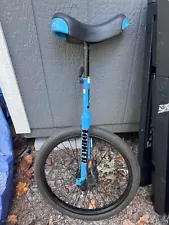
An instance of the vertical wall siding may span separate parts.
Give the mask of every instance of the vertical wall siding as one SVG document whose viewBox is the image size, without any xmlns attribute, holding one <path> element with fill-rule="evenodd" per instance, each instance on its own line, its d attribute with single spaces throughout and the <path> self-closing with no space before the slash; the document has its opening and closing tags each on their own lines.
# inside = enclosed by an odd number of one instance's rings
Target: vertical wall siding
<svg viewBox="0 0 169 225">
<path fill-rule="evenodd" d="M 17 78 L 19 86 L 23 100 L 30 125 L 31 128 L 40 128 L 53 127 L 53 123 L 51 114 L 49 98 L 48 98 L 46 85 L 41 58 L 41 54 L 39 46 L 38 38 L 32 5 L 31 0 L 24 0 L 20 1 L 16 0 L 0 0 L 0 17 L 10 53 Z"/>
<path fill-rule="evenodd" d="M 139 114 L 142 70 L 143 66 L 145 23 L 147 0 L 86 0 L 82 1 L 74 0 L 26 0 L 20 1 L 0 0 L 0 16 L 13 62 L 18 80 L 18 82 L 22 95 L 31 128 L 46 128 L 72 126 L 80 124 L 81 102 L 81 94 L 80 85 L 78 82 L 79 69 L 83 62 L 82 58 L 83 50 L 82 45 L 72 45 L 56 39 L 50 32 L 51 18 L 55 12 L 64 12 L 78 19 L 83 22 L 93 24 L 101 23 L 111 18 L 119 13 L 124 13 L 130 19 L 130 26 L 121 36 L 96 45 L 91 45 L 91 54 L 90 71 L 92 79 L 92 92 L 91 96 L 92 104 L 92 123 L 97 125 L 116 124 L 131 124 L 139 122 Z"/>
<path fill-rule="evenodd" d="M 98 22 L 102 22 L 107 20 L 116 14 L 123 13 L 130 19 L 130 26 L 121 37 L 117 37 L 102 43 L 99 45 L 92 46 L 91 60 L 91 72 L 93 79 L 92 87 L 95 91 L 92 96 L 93 108 L 93 112 L 97 112 L 93 119 L 94 124 L 101 124 L 138 123 L 139 121 L 140 100 L 142 73 L 143 63 L 142 63 L 144 47 L 145 14 L 144 10 L 147 5 L 147 1 L 143 0 L 127 0 L 123 1 L 115 0 L 114 1 L 108 0 L 92 0 L 89 7 L 90 11 L 90 21 L 94 24 Z"/>
<path fill-rule="evenodd" d="M 80 93 L 80 84 L 78 83 L 79 69 L 82 64 L 82 58 L 83 50 L 81 45 L 75 45 L 66 43 L 62 41 L 58 40 L 51 34 L 50 29 L 51 23 L 51 19 L 55 12 L 63 12 L 73 16 L 85 22 L 87 18 L 87 0 L 82 1 L 68 0 L 70 1 L 64 0 L 41 0 L 41 3 L 39 5 L 39 0 L 32 0 L 33 3 L 37 29 L 38 31 L 42 56 L 42 59 L 44 67 L 47 87 L 51 104 L 52 113 L 54 121 L 55 127 L 70 126 L 74 126 L 80 123 L 78 109 L 78 100 Z"/>
</svg>

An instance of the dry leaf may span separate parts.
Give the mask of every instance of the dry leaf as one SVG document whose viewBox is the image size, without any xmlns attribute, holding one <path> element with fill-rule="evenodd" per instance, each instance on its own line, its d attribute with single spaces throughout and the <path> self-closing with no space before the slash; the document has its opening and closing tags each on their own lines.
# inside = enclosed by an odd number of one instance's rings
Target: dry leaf
<svg viewBox="0 0 169 225">
<path fill-rule="evenodd" d="M 29 170 L 30 166 L 31 165 L 27 164 L 28 163 L 23 160 L 20 164 L 18 170 L 20 171 L 18 172 L 24 173 Z"/>
<path fill-rule="evenodd" d="M 46 165 L 51 166 L 52 164 L 52 159 L 50 158 L 49 157 L 46 161 Z"/>
<path fill-rule="evenodd" d="M 27 172 L 33 163 L 33 158 L 31 154 L 25 154 L 25 156 L 24 156 L 22 161 L 19 166 L 18 171 L 19 169 L 19 172 L 23 173 Z"/>
<path fill-rule="evenodd" d="M 134 225 L 134 223 L 133 223 L 128 219 L 127 219 L 123 221 L 123 225 Z"/>
<path fill-rule="evenodd" d="M 32 184 L 32 180 L 31 179 L 27 177 L 23 177 L 20 181 L 20 182 L 28 184 L 27 185 L 27 187 L 31 186 L 29 185 Z"/>
<path fill-rule="evenodd" d="M 125 164 L 125 161 L 122 155 L 120 154 L 118 154 L 116 158 L 116 161 L 121 164 Z"/>
<path fill-rule="evenodd" d="M 136 223 L 139 225 L 144 225 L 149 223 L 149 215 L 142 215 L 144 216 L 140 217 L 139 221 Z"/>
<path fill-rule="evenodd" d="M 29 178 L 29 179 L 33 178 L 34 171 L 30 169 L 31 170 L 28 170 L 25 174 L 25 176 Z"/>
<path fill-rule="evenodd" d="M 15 215 L 8 215 L 7 220 L 6 221 L 11 224 L 14 225 L 18 224 L 17 223 L 17 216 Z"/>
<path fill-rule="evenodd" d="M 88 205 L 88 209 L 95 209 L 96 207 L 96 200 L 90 200 Z"/>
<path fill-rule="evenodd" d="M 31 154 L 25 154 L 24 159 L 24 160 L 30 167 L 33 163 L 33 158 Z"/>
<path fill-rule="evenodd" d="M 17 196 L 21 196 L 28 191 L 28 184 L 25 182 L 19 182 L 16 187 L 16 192 Z"/>
</svg>

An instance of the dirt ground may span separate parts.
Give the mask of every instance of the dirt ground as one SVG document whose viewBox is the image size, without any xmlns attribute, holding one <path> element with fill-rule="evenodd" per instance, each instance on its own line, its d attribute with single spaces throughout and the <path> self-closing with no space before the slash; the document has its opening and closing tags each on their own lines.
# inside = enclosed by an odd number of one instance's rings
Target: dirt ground
<svg viewBox="0 0 169 225">
<path fill-rule="evenodd" d="M 31 225 L 97 225 L 138 225 L 136 224 L 142 225 L 146 224 L 157 225 L 168 225 L 168 219 L 166 215 L 160 216 L 154 211 L 153 205 L 151 199 L 151 186 L 142 188 L 140 188 L 136 196 L 131 204 L 123 211 L 118 215 L 103 221 L 96 221 L 91 222 L 78 220 L 62 215 L 47 204 L 41 196 L 39 192 L 33 176 L 33 163 L 29 169 L 29 172 L 26 172 L 26 175 L 23 175 L 24 165 L 20 166 L 22 157 L 22 151 L 25 155 L 25 151 L 32 154 L 35 159 L 37 152 L 34 151 L 32 144 L 32 142 L 20 138 L 16 138 L 15 143 L 15 168 L 14 189 L 14 193 L 8 220 L 5 224 Z M 121 135 L 128 143 L 133 151 L 137 154 L 138 144 L 138 138 L 136 134 L 130 135 Z M 22 187 L 20 191 L 24 193 L 18 194 L 18 182 L 29 183 L 29 186 Z M 146 217 L 147 219 L 140 222 L 139 221 L 141 217 Z M 19 166 L 22 169 L 18 169 Z"/>
</svg>

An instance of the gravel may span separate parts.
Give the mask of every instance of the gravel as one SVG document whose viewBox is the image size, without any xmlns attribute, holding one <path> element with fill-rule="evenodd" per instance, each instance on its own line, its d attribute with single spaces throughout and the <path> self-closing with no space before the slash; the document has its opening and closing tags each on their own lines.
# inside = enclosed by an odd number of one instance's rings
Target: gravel
<svg viewBox="0 0 169 225">
<path fill-rule="evenodd" d="M 57 211 L 47 204 L 41 196 L 35 183 L 34 178 L 29 188 L 28 192 L 23 195 L 24 196 L 19 197 L 14 194 L 10 212 L 9 213 L 10 215 L 14 214 L 17 215 L 18 225 L 78 225 L 123 225 L 123 221 L 128 218 L 133 224 L 137 224 L 137 222 L 141 216 L 145 215 L 149 215 L 149 225 L 168 225 L 168 220 L 167 216 L 163 215 L 164 216 L 159 216 L 154 210 L 153 205 L 150 198 L 151 194 L 151 186 L 144 187 L 139 189 L 137 194 L 132 203 L 123 211 L 120 214 L 106 220 L 88 222 L 90 221 L 84 221 L 78 220 L 62 215 Z M 137 135 L 121 135 L 127 142 L 135 153 L 137 152 L 138 139 Z M 51 164 L 52 160 L 47 163 Z M 16 172 L 16 179 L 18 179 L 17 174 Z"/>
</svg>

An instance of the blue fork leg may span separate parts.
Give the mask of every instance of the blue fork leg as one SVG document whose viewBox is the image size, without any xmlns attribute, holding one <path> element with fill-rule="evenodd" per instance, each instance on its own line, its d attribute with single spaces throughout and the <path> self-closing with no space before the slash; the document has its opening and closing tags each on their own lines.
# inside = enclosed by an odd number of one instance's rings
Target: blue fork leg
<svg viewBox="0 0 169 225">
<path fill-rule="evenodd" d="M 80 172 L 80 178 L 77 178 L 76 181 L 76 185 L 78 186 L 82 186 L 87 176 L 87 163 L 91 156 L 91 142 L 88 134 L 90 125 L 91 123 L 90 103 L 90 79 L 89 77 L 87 78 L 82 78 L 83 88 L 83 112 L 81 118 L 82 131 L 82 135 L 81 140 L 82 138 L 81 153 Z"/>
</svg>

